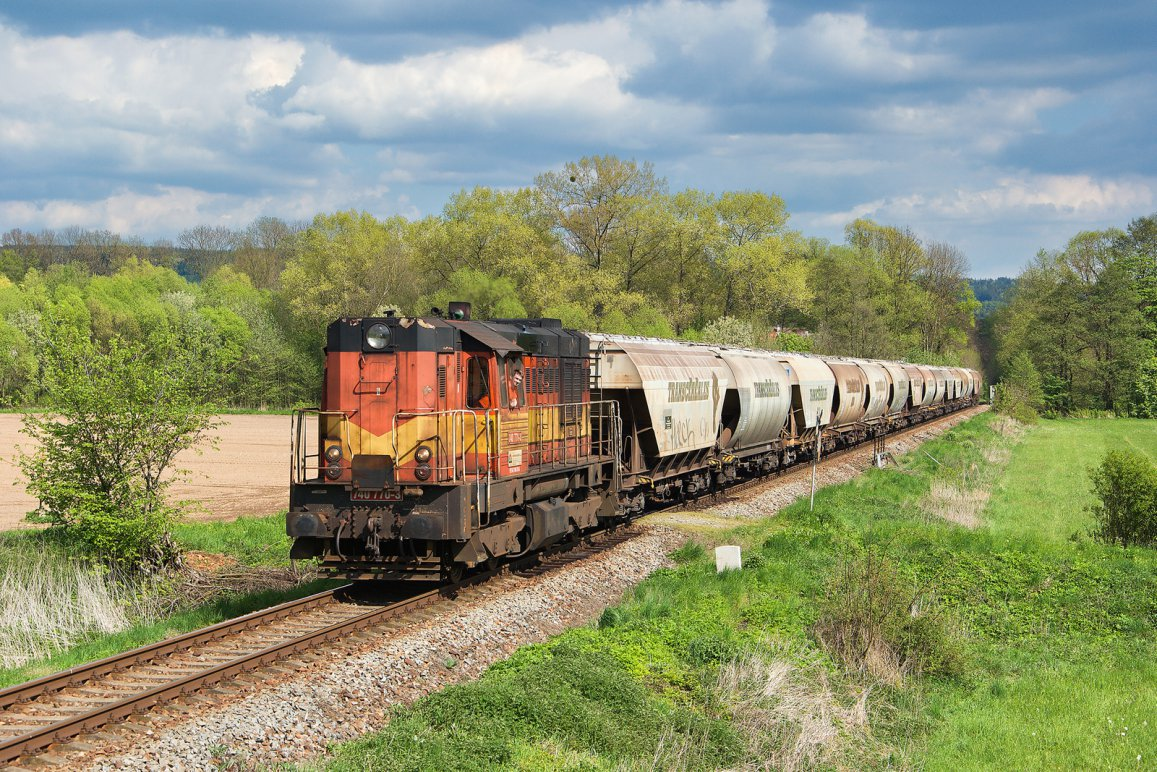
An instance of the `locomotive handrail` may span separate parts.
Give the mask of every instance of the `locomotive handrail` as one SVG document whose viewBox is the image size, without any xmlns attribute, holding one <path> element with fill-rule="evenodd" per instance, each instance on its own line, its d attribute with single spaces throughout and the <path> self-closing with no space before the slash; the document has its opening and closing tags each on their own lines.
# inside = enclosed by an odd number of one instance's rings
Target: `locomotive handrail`
<svg viewBox="0 0 1157 772">
<path fill-rule="evenodd" d="M 347 411 L 335 410 L 322 410 L 316 407 L 295 408 L 291 415 L 291 464 L 290 468 L 291 484 L 305 482 L 305 472 L 309 469 L 317 470 L 319 478 L 323 469 L 320 446 L 316 453 L 305 453 L 306 441 L 304 434 L 306 426 L 306 415 L 311 414 L 319 416 L 340 416 L 346 419 L 351 418 L 359 412 L 357 409 Z M 345 448 L 352 448 L 352 442 L 349 433 L 349 420 L 344 422 Z M 318 459 L 316 465 L 311 467 L 305 462 L 310 458 Z"/>
<path fill-rule="evenodd" d="M 484 504 L 489 508 L 492 471 L 488 449 L 484 457 L 479 448 L 479 440 L 490 424 L 490 417 L 494 417 L 497 432 L 499 415 L 496 409 L 475 410 L 467 409 L 449 410 L 409 411 L 395 413 L 392 420 L 391 433 L 391 445 L 395 460 L 399 457 L 398 444 L 399 419 L 434 418 L 439 425 L 441 416 L 449 419 L 449 434 L 450 440 L 449 465 L 435 464 L 431 466 L 436 473 L 436 482 L 454 482 L 464 481 L 468 478 L 466 419 L 468 415 L 473 426 L 474 479 L 476 487 L 476 497 L 480 507 Z M 482 431 L 478 430 L 480 418 L 484 419 L 482 423 Z M 457 467 L 461 458 L 461 476 Z"/>
<path fill-rule="evenodd" d="M 614 458 L 616 473 L 621 471 L 620 445 L 622 429 L 617 400 L 599 400 L 583 402 L 564 402 L 524 406 L 529 426 L 534 425 L 538 433 L 551 426 L 549 455 L 543 448 L 529 451 L 528 466 L 558 468 L 592 455 Z M 437 482 L 460 482 L 471 476 L 483 480 L 483 468 L 489 497 L 489 484 L 495 473 L 493 456 L 498 454 L 502 435 L 502 412 L 496 409 L 475 410 L 474 409 L 400 411 L 393 416 L 391 434 L 394 457 L 399 458 L 398 429 L 402 422 L 418 418 L 434 419 L 440 448 L 445 448 L 447 434 L 449 439 L 449 457 L 445 463 L 434 463 Z M 554 433 L 567 424 L 566 415 L 571 409 L 579 419 L 573 436 Z M 494 438 L 483 453 L 479 442 L 490 426 L 494 426 Z M 469 473 L 468 442 L 472 439 L 474 474 Z M 467 420 L 473 425 L 472 437 L 468 435 Z M 591 437 L 597 429 L 599 436 L 597 443 Z M 582 415 L 587 417 L 585 433 L 581 430 L 584 425 Z M 584 449 L 584 441 L 592 445 Z"/>
</svg>

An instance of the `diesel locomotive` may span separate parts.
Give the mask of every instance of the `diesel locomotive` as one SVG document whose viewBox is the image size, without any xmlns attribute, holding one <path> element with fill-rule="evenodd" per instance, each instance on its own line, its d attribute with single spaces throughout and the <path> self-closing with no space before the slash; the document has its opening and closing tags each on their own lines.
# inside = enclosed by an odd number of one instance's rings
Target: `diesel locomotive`
<svg viewBox="0 0 1157 772">
<path fill-rule="evenodd" d="M 653 503 L 688 498 L 919 422 L 975 403 L 982 379 L 973 370 L 757 350 L 571 330 L 554 319 L 471 320 L 469 303 L 453 303 L 445 316 L 339 319 L 328 327 L 321 406 L 294 412 L 293 453 L 287 532 L 293 539 L 292 558 L 317 558 L 323 571 L 353 579 L 453 580 L 466 571 L 577 538 L 605 521 L 625 521 Z"/>
</svg>

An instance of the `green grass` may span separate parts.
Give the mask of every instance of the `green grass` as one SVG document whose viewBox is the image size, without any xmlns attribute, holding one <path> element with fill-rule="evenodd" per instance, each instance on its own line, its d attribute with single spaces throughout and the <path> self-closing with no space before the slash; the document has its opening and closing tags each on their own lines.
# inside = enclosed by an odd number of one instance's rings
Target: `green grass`
<svg viewBox="0 0 1157 772">
<path fill-rule="evenodd" d="M 1151 641 L 1149 645 L 1098 647 L 1085 653 L 1088 658 L 1077 662 L 1071 657 L 1059 657 L 1055 662 L 1037 661 L 1021 672 L 981 681 L 966 694 L 955 694 L 944 707 L 946 719 L 927 743 L 927 768 L 959 770 L 1007 768 L 1026 769 L 1152 769 L 1157 763 L 1157 663 Z"/>
<path fill-rule="evenodd" d="M 230 555 L 245 565 L 289 565 L 288 554 L 293 541 L 285 534 L 285 512 L 265 516 L 241 517 L 231 521 L 186 522 L 176 525 L 172 535 L 183 549 Z"/>
<path fill-rule="evenodd" d="M 1157 421 L 1137 419 L 1060 419 L 1043 421 L 1030 430 L 1017 450 L 985 513 L 985 518 L 994 534 L 1017 538 L 1037 538 L 1053 541 L 1066 540 L 1074 534 L 1086 535 L 1092 522 L 1085 509 L 1094 502 L 1087 469 L 1097 465 L 1108 450 L 1126 448 L 1141 453 L 1157 464 Z"/>
<path fill-rule="evenodd" d="M 872 470 L 853 482 L 819 491 L 814 512 L 799 501 L 775 518 L 744 526 L 724 538 L 744 546 L 744 570 L 716 575 L 710 553 L 694 543 L 679 551 L 677 568 L 657 572 L 589 627 L 572 630 L 492 668 L 483 678 L 398 709 L 384 731 L 338 749 L 328 764 L 337 769 L 530 768 L 712 767 L 786 763 L 791 745 L 819 714 L 827 717 L 834 740 L 804 765 L 835 768 L 1026 769 L 1149 768 L 1157 758 L 1157 551 L 1115 548 L 1069 534 L 1087 529 L 1087 479 L 1073 471 L 1097 462 L 1103 449 L 1121 442 L 1155 450 L 1157 424 L 1118 420 L 1044 421 L 1016 444 L 992 431 L 992 415 L 969 421 L 924 447 L 940 464 L 921 453 L 908 454 L 899 469 Z M 933 662 L 951 660 L 952 668 L 907 674 L 900 683 L 884 684 L 869 674 L 846 670 L 817 640 L 815 623 L 833 602 L 834 579 L 849 556 L 880 555 L 939 626 L 914 626 Z M 979 529 L 971 530 L 931 517 L 921 506 L 934 480 L 958 481 L 969 468 L 971 484 L 997 486 Z M 719 676 L 729 662 L 778 661 L 789 667 L 790 693 L 764 697 L 753 714 Z M 616 700 L 626 691 L 643 720 L 626 730 L 617 726 Z M 868 688 L 870 729 L 840 721 Z M 654 756 L 656 748 L 682 747 L 682 754 Z M 772 721 L 750 734 L 753 715 Z M 589 728 L 614 727 L 605 742 Z"/>
</svg>

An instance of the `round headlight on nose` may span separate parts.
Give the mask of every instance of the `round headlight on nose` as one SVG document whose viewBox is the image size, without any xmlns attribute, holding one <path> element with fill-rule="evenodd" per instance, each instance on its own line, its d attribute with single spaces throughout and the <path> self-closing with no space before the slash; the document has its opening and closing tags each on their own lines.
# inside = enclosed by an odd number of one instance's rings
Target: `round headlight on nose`
<svg viewBox="0 0 1157 772">
<path fill-rule="evenodd" d="M 325 476 L 331 480 L 337 480 L 341 475 L 343 470 L 338 462 L 335 461 L 328 464 L 325 470 Z"/>
<path fill-rule="evenodd" d="M 414 473 L 416 478 L 421 481 L 424 481 L 429 479 L 431 475 L 431 466 L 423 464 L 415 468 Z"/>
<path fill-rule="evenodd" d="M 419 446 L 416 450 L 414 455 L 416 460 L 420 463 L 425 463 L 429 462 L 432 456 L 432 450 L 427 446 Z"/>
<path fill-rule="evenodd" d="M 328 461 L 333 462 L 339 461 L 342 457 L 342 448 L 338 445 L 328 446 L 325 452 L 325 456 Z"/>
<path fill-rule="evenodd" d="M 369 347 L 376 350 L 384 349 L 390 343 L 391 332 L 388 325 L 377 323 L 370 326 L 366 333 L 366 342 Z"/>
</svg>

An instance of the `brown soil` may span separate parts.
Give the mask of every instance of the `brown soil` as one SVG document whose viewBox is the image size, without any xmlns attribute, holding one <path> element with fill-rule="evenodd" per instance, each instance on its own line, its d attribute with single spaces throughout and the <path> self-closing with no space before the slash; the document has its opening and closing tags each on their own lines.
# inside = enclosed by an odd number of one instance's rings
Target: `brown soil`
<svg viewBox="0 0 1157 772">
<path fill-rule="evenodd" d="M 215 449 L 203 442 L 200 450 L 187 451 L 178 456 L 176 467 L 189 470 L 189 474 L 169 488 L 173 501 L 191 501 L 189 520 L 228 520 L 243 515 L 264 515 L 287 508 L 290 459 L 290 417 L 286 415 L 230 415 L 216 432 L 218 444 Z M 2 414 L 0 418 L 0 490 L 8 493 L 0 498 L 0 530 L 34 526 L 22 521 L 25 514 L 34 509 L 38 502 L 24 491 L 24 479 L 15 461 L 17 445 L 30 450 L 31 442 L 20 431 L 20 415 Z"/>
</svg>

